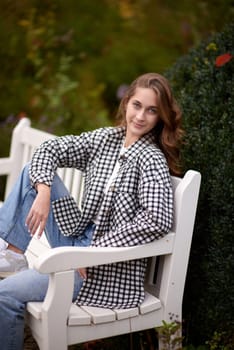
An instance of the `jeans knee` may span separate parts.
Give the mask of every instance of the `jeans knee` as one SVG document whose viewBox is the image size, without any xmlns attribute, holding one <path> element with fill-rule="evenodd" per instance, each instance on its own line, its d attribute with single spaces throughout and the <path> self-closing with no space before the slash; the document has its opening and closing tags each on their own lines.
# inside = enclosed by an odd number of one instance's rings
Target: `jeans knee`
<svg viewBox="0 0 234 350">
<path fill-rule="evenodd" d="M 14 298 L 10 296 L 5 295 L 1 293 L 0 294 L 0 319 L 1 319 L 3 315 L 5 320 L 16 317 L 19 318 L 24 317 L 25 308 L 25 304 Z"/>
</svg>

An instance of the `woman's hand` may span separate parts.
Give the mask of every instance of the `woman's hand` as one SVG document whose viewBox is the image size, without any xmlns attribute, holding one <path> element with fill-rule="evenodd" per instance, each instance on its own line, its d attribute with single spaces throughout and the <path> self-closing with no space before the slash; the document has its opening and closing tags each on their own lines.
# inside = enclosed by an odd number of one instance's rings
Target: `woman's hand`
<svg viewBox="0 0 234 350">
<path fill-rule="evenodd" d="M 39 238 L 42 234 L 45 228 L 47 219 L 49 214 L 50 206 L 50 187 L 44 184 L 43 184 L 38 183 L 36 187 L 38 192 L 36 197 L 30 210 L 26 219 L 26 224 L 31 235 L 34 235 L 37 231 L 38 229 L 38 234 Z"/>
<path fill-rule="evenodd" d="M 86 268 L 81 268 L 77 269 L 77 270 L 82 278 L 85 279 L 87 278 L 87 275 Z"/>
</svg>

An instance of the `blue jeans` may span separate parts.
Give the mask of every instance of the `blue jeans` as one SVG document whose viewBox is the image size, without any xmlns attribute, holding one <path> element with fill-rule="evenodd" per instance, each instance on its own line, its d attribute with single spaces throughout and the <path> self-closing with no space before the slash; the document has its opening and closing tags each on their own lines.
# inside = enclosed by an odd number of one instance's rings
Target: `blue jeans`
<svg viewBox="0 0 234 350">
<path fill-rule="evenodd" d="M 47 291 L 48 285 L 48 275 L 43 275 L 32 269 L 28 269 L 0 281 L 0 336 L 1 350 L 22 350 L 24 339 L 24 315 L 27 302 L 32 301 L 43 301 Z M 25 251 L 31 238 L 25 225 L 25 220 L 36 195 L 36 192 L 30 183 L 28 172 L 28 166 L 26 166 L 22 172 L 18 180 L 9 196 L 0 210 L 0 237 L 19 248 Z M 52 247 L 65 246 L 89 246 L 95 226 L 92 223 L 87 226 L 82 236 L 76 237 L 67 237 L 62 235 L 54 219 L 52 210 L 51 210 L 47 221 L 46 230 L 46 235 L 49 242 Z M 60 178 L 55 176 L 51 190 L 51 201 L 59 198 L 68 195 L 68 192 Z M 74 285 L 73 299 L 74 301 L 81 288 L 83 281 L 78 272 L 75 272 L 75 280 Z"/>
</svg>

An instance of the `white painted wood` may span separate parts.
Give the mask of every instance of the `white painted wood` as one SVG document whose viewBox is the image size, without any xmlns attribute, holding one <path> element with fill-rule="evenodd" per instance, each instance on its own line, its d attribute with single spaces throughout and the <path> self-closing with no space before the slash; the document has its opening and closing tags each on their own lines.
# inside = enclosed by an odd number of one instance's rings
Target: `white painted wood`
<svg viewBox="0 0 234 350">
<path fill-rule="evenodd" d="M 68 323 L 69 326 L 82 325 L 90 325 L 92 320 L 91 319 L 91 315 L 86 312 L 80 307 L 72 303 L 69 314 Z"/>
<path fill-rule="evenodd" d="M 31 127 L 31 121 L 27 118 L 22 118 L 14 129 L 12 136 L 10 149 L 10 153 L 9 157 L 1 158 L 0 161 L 0 175 L 7 175 L 7 184 L 5 194 L 5 198 L 9 193 L 13 186 L 19 174 L 22 169 L 31 159 L 33 153 L 40 144 L 49 139 L 57 137 L 54 135 Z M 74 195 L 76 200 L 80 202 L 81 195 L 80 193 L 81 187 L 78 185 L 77 187 L 73 182 L 74 174 L 76 174 L 76 181 L 82 182 L 82 176 L 81 172 L 75 169 L 59 169 L 58 172 L 66 183 L 68 190 Z M 76 189 L 79 189 L 78 194 L 76 194 Z M 74 190 L 71 189 L 74 187 Z"/>
<path fill-rule="evenodd" d="M 48 273 L 50 277 L 48 292 L 44 301 L 40 303 L 34 302 L 28 303 L 26 318 L 33 335 L 41 350 L 66 350 L 68 345 L 132 332 L 155 327 L 162 326 L 162 319 L 169 323 L 172 318 L 182 322 L 182 301 L 195 217 L 201 178 L 201 174 L 190 169 L 182 179 L 172 176 L 172 181 L 174 192 L 174 221 L 172 231 L 162 239 L 145 245 L 125 248 L 64 247 L 51 249 L 44 237 L 39 240 L 34 237 L 31 241 L 27 250 L 26 255 L 30 265 L 42 273 Z M 149 258 L 149 266 L 145 282 L 146 297 L 143 303 L 137 308 L 122 310 L 117 309 L 113 310 L 100 308 L 86 307 L 78 307 L 72 303 L 74 272 L 78 267 L 84 267 L 140 258 Z M 0 158 L 0 175 L 7 175 L 6 195 L 8 194 L 22 168 L 31 158 L 33 152 L 42 142 L 56 136 L 31 128 L 29 119 L 23 118 L 13 131 L 10 154 L 8 158 Z M 80 207 L 83 190 L 83 179 L 80 171 L 73 169 L 59 169 L 58 172 Z"/>
<path fill-rule="evenodd" d="M 118 320 L 122 320 L 128 318 L 134 317 L 138 315 L 139 313 L 139 311 L 137 307 L 133 308 L 125 309 L 114 309 L 114 311 L 116 315 L 116 319 Z"/>
<path fill-rule="evenodd" d="M 43 302 L 29 302 L 27 305 L 27 309 L 30 314 L 38 320 L 41 320 L 42 303 Z"/>
<path fill-rule="evenodd" d="M 162 307 L 161 302 L 160 300 L 151 294 L 147 292 L 146 291 L 145 298 L 145 299 L 141 305 L 139 306 L 140 314 L 142 314 L 142 315 L 153 311 L 156 310 L 160 309 Z"/>
<path fill-rule="evenodd" d="M 9 158 L 0 158 L 0 175 L 10 174 L 9 173 L 11 172 L 12 166 L 12 160 Z"/>
<path fill-rule="evenodd" d="M 122 334 L 131 333 L 131 328 L 130 319 L 126 319 L 107 323 L 97 324 L 92 324 L 88 326 L 70 327 L 67 327 L 67 344 L 70 345 L 85 342 L 96 339 L 102 339 L 111 336 L 116 336 Z M 54 348 L 57 350 L 57 346 Z"/>
<path fill-rule="evenodd" d="M 78 268 L 117 262 L 139 258 L 148 257 L 155 255 L 163 255 L 172 253 L 175 235 L 175 233 L 169 233 L 168 235 L 159 240 L 144 245 L 120 248 L 110 247 L 62 247 L 54 248 L 44 253 L 35 260 L 34 267 L 42 273 L 47 273 L 63 271 L 70 269 L 74 269 Z"/>
<path fill-rule="evenodd" d="M 102 308 L 86 306 L 82 306 L 81 308 L 88 313 L 91 317 L 91 319 L 92 323 L 96 324 L 103 323 L 111 322 L 115 321 L 116 317 L 115 312 L 111 310 L 106 308 L 107 309 Z"/>
<path fill-rule="evenodd" d="M 38 257 L 50 249 L 51 249 L 47 240 L 44 234 L 43 234 L 41 238 L 38 238 L 36 235 L 32 237 L 32 238 L 29 245 L 28 246 L 26 251 L 25 254 L 26 257 L 30 268 L 32 268 L 35 261 Z"/>
</svg>

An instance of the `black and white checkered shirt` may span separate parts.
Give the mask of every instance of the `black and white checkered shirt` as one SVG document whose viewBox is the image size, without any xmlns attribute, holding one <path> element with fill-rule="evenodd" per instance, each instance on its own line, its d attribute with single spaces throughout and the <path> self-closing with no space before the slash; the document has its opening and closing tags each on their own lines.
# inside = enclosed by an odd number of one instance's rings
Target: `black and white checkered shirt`
<svg viewBox="0 0 234 350">
<path fill-rule="evenodd" d="M 147 243 L 160 238 L 166 234 L 172 226 L 173 214 L 173 197 L 170 177 L 168 167 L 164 156 L 154 143 L 152 134 L 147 134 L 127 149 L 126 153 L 119 159 L 119 155 L 125 135 L 125 129 L 109 127 L 83 133 L 79 136 L 70 136 L 60 137 L 43 143 L 33 156 L 30 173 L 32 183 L 40 182 L 51 185 L 56 167 L 74 167 L 83 171 L 85 176 L 85 189 L 81 212 L 72 197 L 62 198 L 53 203 L 54 214 L 63 235 L 81 235 L 88 223 L 98 216 L 92 243 L 93 246 L 111 246 L 115 247 L 130 246 Z M 146 259 L 105 265 L 88 269 L 88 276 L 77 298 L 77 304 L 114 308 L 127 308 L 136 306 L 144 300 L 144 280 L 146 264 Z M 120 167 L 117 175 L 105 195 L 104 190 L 118 158 L 120 162 Z"/>
</svg>

